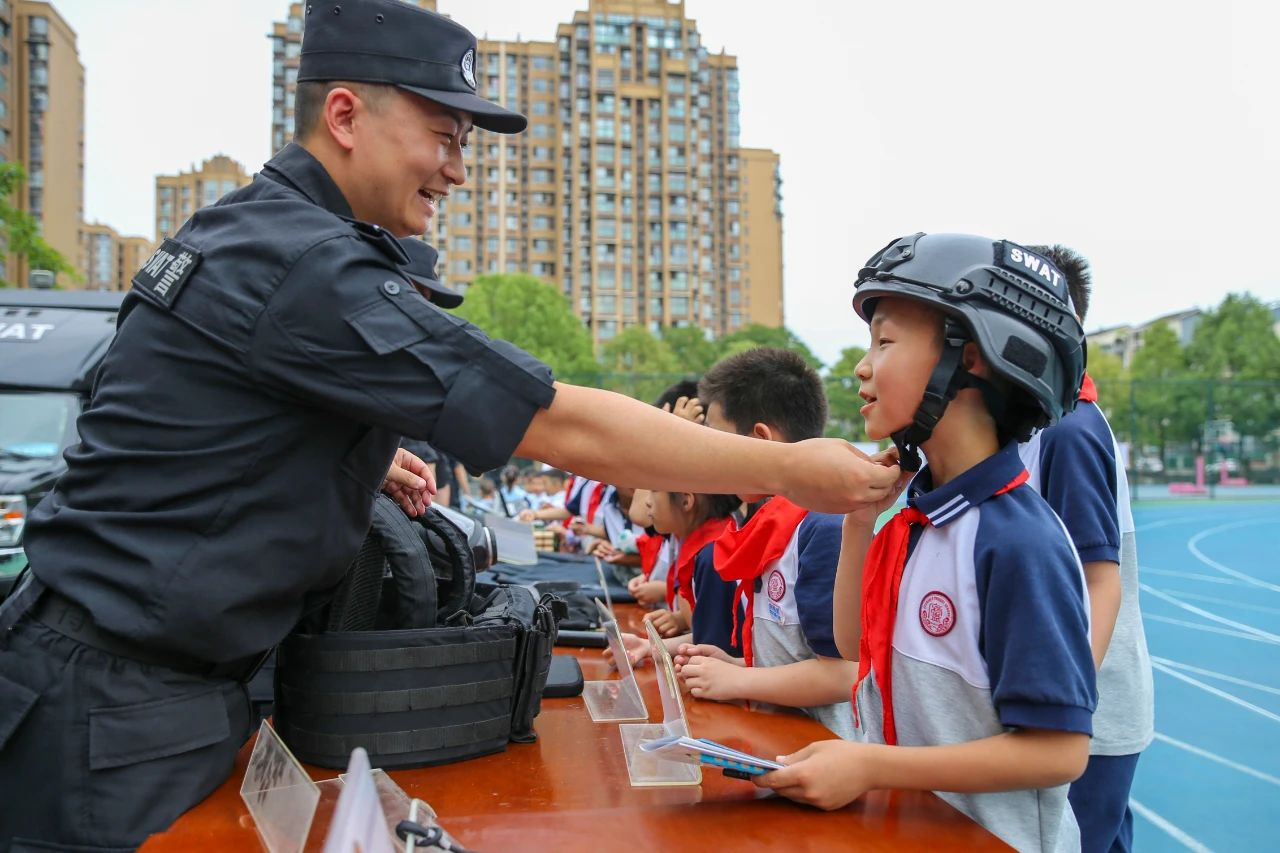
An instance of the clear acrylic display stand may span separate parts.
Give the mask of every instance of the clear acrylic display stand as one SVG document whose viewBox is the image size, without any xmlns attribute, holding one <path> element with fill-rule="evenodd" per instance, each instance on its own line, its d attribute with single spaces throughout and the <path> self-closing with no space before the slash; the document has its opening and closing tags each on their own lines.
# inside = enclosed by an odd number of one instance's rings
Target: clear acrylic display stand
<svg viewBox="0 0 1280 853">
<path fill-rule="evenodd" d="M 619 676 L 618 680 L 584 681 L 582 696 L 593 722 L 611 722 L 648 719 L 648 710 L 636 680 L 618 625 L 612 614 L 598 599 L 594 599 Z"/>
<path fill-rule="evenodd" d="M 261 723 L 240 792 L 268 853 L 299 853 L 305 849 L 320 849 L 307 840 L 325 837 L 347 779 L 347 774 L 319 782 L 313 781 L 267 721 Z M 409 816 L 411 800 L 382 769 L 373 769 L 371 774 L 390 837 L 398 845 L 394 832 L 396 825 Z M 436 814 L 428 808 L 432 825 Z M 428 825 L 422 817 L 420 812 L 419 822 Z"/>
<path fill-rule="evenodd" d="M 664 643 L 649 621 L 645 625 L 652 650 L 663 711 L 663 724 L 624 724 L 619 727 L 628 773 L 632 786 L 673 786 L 702 784 L 701 768 L 697 765 L 664 760 L 653 753 L 640 750 L 640 743 L 668 736 L 691 736 L 673 663 Z"/>
</svg>

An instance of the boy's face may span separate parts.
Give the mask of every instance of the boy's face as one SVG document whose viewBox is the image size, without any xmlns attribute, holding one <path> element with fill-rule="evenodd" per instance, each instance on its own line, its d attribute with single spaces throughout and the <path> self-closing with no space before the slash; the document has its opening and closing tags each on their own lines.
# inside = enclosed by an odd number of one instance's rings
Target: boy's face
<svg viewBox="0 0 1280 853">
<path fill-rule="evenodd" d="M 860 396 L 867 402 L 860 411 L 866 421 L 866 434 L 873 440 L 883 439 L 910 424 L 922 400 L 928 381 L 941 353 L 943 321 L 941 313 L 916 300 L 894 297 L 882 297 L 877 301 L 871 323 L 871 346 L 854 371 L 860 382 Z"/>
</svg>

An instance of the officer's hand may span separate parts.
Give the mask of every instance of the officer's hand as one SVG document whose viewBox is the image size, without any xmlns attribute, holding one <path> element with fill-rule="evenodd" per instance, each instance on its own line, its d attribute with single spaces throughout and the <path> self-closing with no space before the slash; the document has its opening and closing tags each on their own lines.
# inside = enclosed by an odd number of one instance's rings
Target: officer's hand
<svg viewBox="0 0 1280 853">
<path fill-rule="evenodd" d="M 812 510 L 831 513 L 846 513 L 881 504 L 896 497 L 902 486 L 902 472 L 895 458 L 879 453 L 875 461 L 846 441 L 831 438 L 815 438 L 784 446 L 791 457 L 783 470 L 786 487 L 781 493 L 794 503 Z"/>
<path fill-rule="evenodd" d="M 422 514 L 431 504 L 432 497 L 436 492 L 436 485 L 429 467 L 420 458 L 403 448 L 399 448 L 383 485 L 383 491 L 397 502 L 408 516 L 415 517 Z"/>
<path fill-rule="evenodd" d="M 900 471 L 898 480 L 884 497 L 849 513 L 846 517 L 849 521 L 869 527 L 873 527 L 881 513 L 893 506 L 915 474 L 909 471 Z M 898 452 L 895 446 L 870 456 L 870 461 L 883 466 L 890 467 L 898 465 Z"/>
</svg>

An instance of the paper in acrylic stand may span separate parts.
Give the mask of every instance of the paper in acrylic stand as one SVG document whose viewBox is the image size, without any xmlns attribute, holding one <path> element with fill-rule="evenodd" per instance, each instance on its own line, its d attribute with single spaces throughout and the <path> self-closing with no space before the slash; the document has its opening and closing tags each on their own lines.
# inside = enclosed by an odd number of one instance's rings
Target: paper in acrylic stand
<svg viewBox="0 0 1280 853">
<path fill-rule="evenodd" d="M 326 837 L 323 853 L 395 853 L 387 831 L 387 823 L 372 776 L 372 771 L 366 751 L 358 746 L 353 752 L 344 778 L 346 782 L 341 794 Z"/>
<path fill-rule="evenodd" d="M 390 844 L 394 840 L 394 827 L 408 817 L 412 801 L 382 769 L 369 770 L 367 755 L 364 761 L 362 772 L 353 777 L 350 766 L 346 774 L 319 782 L 313 781 L 266 720 L 261 723 L 241 788 L 241 796 L 269 853 L 298 853 L 305 849 L 318 849 L 318 845 L 308 845 L 309 836 L 324 838 L 338 820 L 336 811 L 346 790 L 358 778 L 371 787 L 384 819 L 384 833 Z"/>
<path fill-rule="evenodd" d="M 657 672 L 657 680 L 663 708 L 663 724 L 623 724 L 619 728 L 631 786 L 671 786 L 700 784 L 702 780 L 701 769 L 698 765 L 665 760 L 654 753 L 641 750 L 641 743 L 667 737 L 688 737 L 690 733 L 674 665 L 666 646 L 650 622 L 645 623 Z"/>
<path fill-rule="evenodd" d="M 582 696 L 593 722 L 612 722 L 628 720 L 648 720 L 648 710 L 636 680 L 618 625 L 611 612 L 596 598 L 595 602 L 612 656 L 620 677 L 618 680 L 606 680 L 584 681 Z"/>
</svg>

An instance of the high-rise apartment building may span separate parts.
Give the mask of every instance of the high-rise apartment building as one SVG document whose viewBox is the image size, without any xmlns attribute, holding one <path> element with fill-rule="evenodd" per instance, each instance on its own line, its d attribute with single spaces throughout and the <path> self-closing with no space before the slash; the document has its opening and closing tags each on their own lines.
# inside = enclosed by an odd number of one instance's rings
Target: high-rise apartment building
<svg viewBox="0 0 1280 853">
<path fill-rule="evenodd" d="M 9 162 L 13 157 L 11 144 L 13 120 L 16 109 L 16 102 L 13 96 L 13 63 L 15 58 L 13 36 L 13 8 L 9 0 L 0 0 L 0 162 Z M 0 265 L 5 260 L 0 252 Z"/>
<path fill-rule="evenodd" d="M 154 244 L 148 238 L 137 236 L 121 236 L 112 226 L 96 223 L 85 223 L 81 229 L 81 244 L 80 265 L 86 289 L 123 291 L 130 287 L 132 278 L 154 251 Z"/>
<path fill-rule="evenodd" d="M 252 178 L 240 163 L 229 157 L 219 154 L 201 163 L 199 170 L 193 165 L 191 171 L 170 175 L 158 175 L 155 180 L 155 202 L 156 244 L 172 235 L 199 209 L 213 204 L 224 195 L 250 182 Z"/>
<path fill-rule="evenodd" d="M 75 32 L 49 3 L 30 0 L 3 3 L 0 18 L 7 18 L 7 65 L 0 64 L 8 85 L 5 98 L 8 113 L 7 158 L 22 164 L 28 178 L 12 200 L 18 209 L 28 211 L 39 225 L 44 240 L 74 266 L 80 255 L 80 227 L 83 216 L 84 178 L 84 69 L 78 57 Z M 22 287 L 27 284 L 29 269 L 25 258 L 9 257 L 3 278 Z M 70 284 L 69 276 L 58 275 L 58 284 Z"/>
<path fill-rule="evenodd" d="M 306 3 L 290 3 L 286 20 L 274 23 L 271 31 L 267 36 L 273 43 L 273 83 L 271 143 L 270 149 L 273 153 L 278 151 L 294 138 L 294 104 Z M 436 11 L 436 0 L 404 0 L 425 9 Z"/>
<path fill-rule="evenodd" d="M 467 162 L 469 180 L 443 203 L 427 238 L 442 250 L 438 273 L 463 292 L 479 274 L 529 271 L 560 288 L 599 342 L 640 323 L 655 331 L 674 325 L 694 325 L 717 337 L 752 323 L 782 324 L 781 220 L 777 154 L 739 147 L 739 83 L 736 57 L 707 51 L 681 0 L 588 0 L 588 7 L 557 28 L 554 42 L 481 40 L 475 68 L 478 94 L 529 116 L 529 129 L 514 137 L 474 130 Z M 292 101 L 303 26 L 302 4 L 292 4 L 289 20 L 277 25 L 273 151 L 292 138 Z"/>
</svg>

